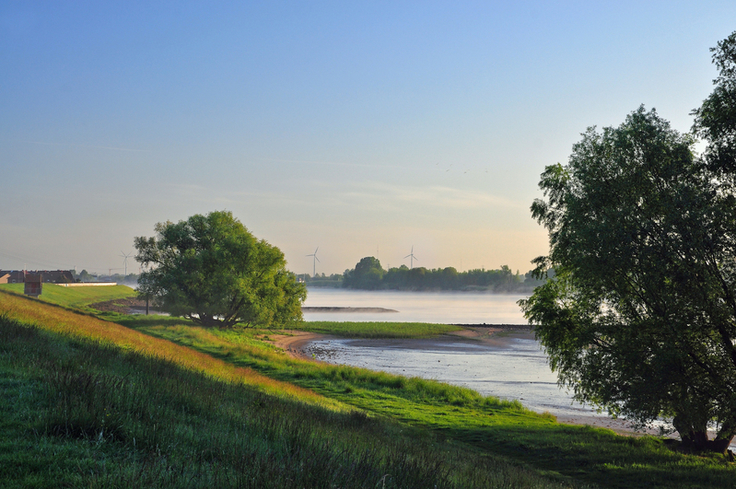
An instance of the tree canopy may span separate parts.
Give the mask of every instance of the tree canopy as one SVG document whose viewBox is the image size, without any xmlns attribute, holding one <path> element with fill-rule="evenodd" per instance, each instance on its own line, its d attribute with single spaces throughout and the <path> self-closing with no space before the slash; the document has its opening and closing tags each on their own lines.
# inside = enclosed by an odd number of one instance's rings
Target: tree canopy
<svg viewBox="0 0 736 489">
<path fill-rule="evenodd" d="M 726 178 L 732 181 L 736 178 L 736 31 L 727 38 L 719 42 L 717 47 L 711 49 L 713 62 L 719 70 L 719 75 L 714 81 L 714 90 L 698 109 L 694 110 L 695 120 L 694 129 L 697 134 L 708 142 L 705 154 L 705 158 L 710 168 L 722 178 Z"/>
<path fill-rule="evenodd" d="M 559 373 L 559 382 L 572 389 L 578 400 L 594 404 L 643 424 L 662 416 L 668 417 L 686 445 L 724 452 L 736 433 L 736 193 L 732 184 L 735 165 L 733 160 L 732 113 L 723 100 L 734 100 L 734 36 L 720 44 L 714 59 L 721 69 L 715 93 L 696 112 L 696 129 L 710 141 L 705 158 L 696 158 L 691 150 L 694 138 L 677 133 L 653 110 L 637 109 L 618 128 L 589 129 L 574 147 L 568 164 L 547 166 L 539 182 L 546 198 L 534 202 L 531 215 L 549 230 L 550 255 L 535 259 L 540 275 L 551 266 L 557 274 L 520 305 L 548 354 L 551 367 Z M 717 431 L 715 438 L 709 441 L 706 427 L 714 421 Z"/>
<path fill-rule="evenodd" d="M 343 286 L 349 288 L 373 290 L 380 288 L 385 271 L 382 267 L 379 260 L 372 256 L 363 258 L 356 264 L 355 269 L 344 272 Z"/>
<path fill-rule="evenodd" d="M 139 282 L 140 295 L 153 298 L 161 309 L 174 315 L 187 317 L 205 326 L 231 327 L 237 323 L 267 327 L 301 320 L 301 305 L 306 297 L 306 289 L 303 284 L 298 283 L 294 274 L 286 270 L 283 252 L 265 241 L 256 239 L 230 212 L 218 211 L 203 215 L 196 214 L 185 221 L 159 223 L 155 225 L 156 237 L 135 237 L 136 259 L 145 266 L 153 267 L 142 273 Z"/>
</svg>

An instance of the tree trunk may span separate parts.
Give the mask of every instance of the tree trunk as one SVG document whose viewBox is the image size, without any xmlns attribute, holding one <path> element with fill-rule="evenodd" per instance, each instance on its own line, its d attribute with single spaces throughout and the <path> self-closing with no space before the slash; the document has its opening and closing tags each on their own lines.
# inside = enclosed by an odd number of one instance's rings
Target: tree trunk
<svg viewBox="0 0 736 489">
<path fill-rule="evenodd" d="M 714 451 L 726 453 L 728 447 L 736 434 L 736 419 L 731 419 L 723 422 L 713 442 L 716 445 Z"/>
<path fill-rule="evenodd" d="M 680 435 L 684 447 L 697 451 L 707 451 L 721 453 L 726 453 L 729 446 L 736 433 L 736 420 L 724 423 L 716 436 L 714 440 L 709 440 L 705 423 L 695 429 L 692 424 L 683 420 L 681 416 L 675 416 L 673 420 L 673 425 Z"/>
<path fill-rule="evenodd" d="M 733 438 L 733 434 L 728 438 L 717 438 L 713 440 L 708 442 L 707 450 L 720 453 L 726 453 L 727 450 Z"/>
</svg>

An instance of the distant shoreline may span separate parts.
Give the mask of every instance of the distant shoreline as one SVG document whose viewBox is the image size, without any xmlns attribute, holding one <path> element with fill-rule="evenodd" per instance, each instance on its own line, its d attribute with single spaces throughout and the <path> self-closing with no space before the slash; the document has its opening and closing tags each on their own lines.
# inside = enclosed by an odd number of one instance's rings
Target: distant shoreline
<svg viewBox="0 0 736 489">
<path fill-rule="evenodd" d="M 495 295 L 529 295 L 533 292 L 535 287 L 520 287 L 516 289 L 496 289 L 490 286 L 468 286 L 459 288 L 426 287 L 416 288 L 418 287 L 394 288 L 387 287 L 371 288 L 342 287 L 342 285 L 322 284 L 306 283 L 307 289 L 338 290 L 364 292 L 406 292 L 429 293 L 485 293 Z"/>
</svg>

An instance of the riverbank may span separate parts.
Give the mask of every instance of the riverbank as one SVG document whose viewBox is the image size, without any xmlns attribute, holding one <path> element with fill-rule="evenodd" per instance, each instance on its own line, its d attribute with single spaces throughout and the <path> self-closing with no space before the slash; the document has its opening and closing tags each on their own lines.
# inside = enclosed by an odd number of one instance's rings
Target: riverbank
<svg viewBox="0 0 736 489">
<path fill-rule="evenodd" d="M 283 334 L 269 334 L 269 337 L 273 342 L 275 346 L 284 350 L 289 355 L 294 358 L 301 359 L 313 359 L 306 352 L 306 347 L 312 342 L 320 340 L 328 340 L 332 338 L 331 336 L 316 333 L 293 330 L 288 330 Z"/>
<path fill-rule="evenodd" d="M 446 333 L 433 340 L 441 343 L 443 336 L 450 338 L 460 338 L 471 339 L 484 345 L 499 348 L 506 348 L 514 338 L 524 338 L 533 339 L 534 335 L 530 328 L 522 326 L 514 329 L 513 325 L 485 326 L 465 326 L 463 330 Z M 312 343 L 319 341 L 328 341 L 339 338 L 335 336 L 289 329 L 285 334 L 269 335 L 275 346 L 282 349 L 294 358 L 307 359 L 314 359 L 308 347 Z M 371 341 L 378 342 L 379 347 L 385 347 L 401 345 L 405 347 L 409 347 L 418 340 L 406 339 L 382 339 Z"/>
<path fill-rule="evenodd" d="M 530 327 L 522 325 L 485 325 L 477 326 L 465 326 L 462 330 L 449 333 L 430 339 L 391 339 L 351 340 L 355 345 L 370 342 L 371 348 L 382 349 L 402 349 L 406 350 L 431 348 L 436 349 L 448 348 L 469 354 L 476 354 L 478 346 L 501 351 L 510 349 L 517 340 L 527 340 L 534 339 L 534 334 Z M 345 339 L 336 336 L 300 331 L 288 331 L 286 335 L 269 335 L 275 345 L 294 358 L 330 363 L 330 359 L 334 357 L 334 346 L 339 341 Z M 582 414 L 574 415 L 554 413 L 559 423 L 606 428 L 620 434 L 628 436 L 659 435 L 658 429 L 635 430 L 627 420 L 592 414 L 588 415 Z"/>
</svg>

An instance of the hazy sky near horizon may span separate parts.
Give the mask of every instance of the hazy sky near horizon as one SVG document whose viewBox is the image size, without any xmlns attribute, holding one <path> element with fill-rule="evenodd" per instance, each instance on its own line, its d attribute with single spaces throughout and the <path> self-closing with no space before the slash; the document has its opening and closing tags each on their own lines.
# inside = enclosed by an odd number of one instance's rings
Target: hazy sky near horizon
<svg viewBox="0 0 736 489">
<path fill-rule="evenodd" d="M 341 273 L 365 256 L 377 256 L 385 268 L 410 264 L 404 257 L 414 248 L 415 266 L 461 269 L 510 267 L 523 273 L 531 268 L 530 259 L 547 252 L 547 233 L 530 217 L 529 204 L 541 195 L 537 185 L 545 165 L 566 162 L 573 145 L 588 126 L 615 126 L 640 105 L 655 109 L 679 131 L 688 131 L 693 121 L 689 113 L 710 93 L 715 72 L 708 50 L 736 29 L 736 1 L 400 2 L 100 2 L 8 1 L 0 3 L 0 269 L 68 269 L 123 272 L 123 253 L 133 253 L 133 237 L 153 235 L 154 223 L 217 210 L 231 210 L 255 235 L 282 249 L 294 273 L 312 272 L 311 254 L 319 246 L 317 273 Z M 132 258 L 127 271 L 139 271 Z"/>
</svg>

